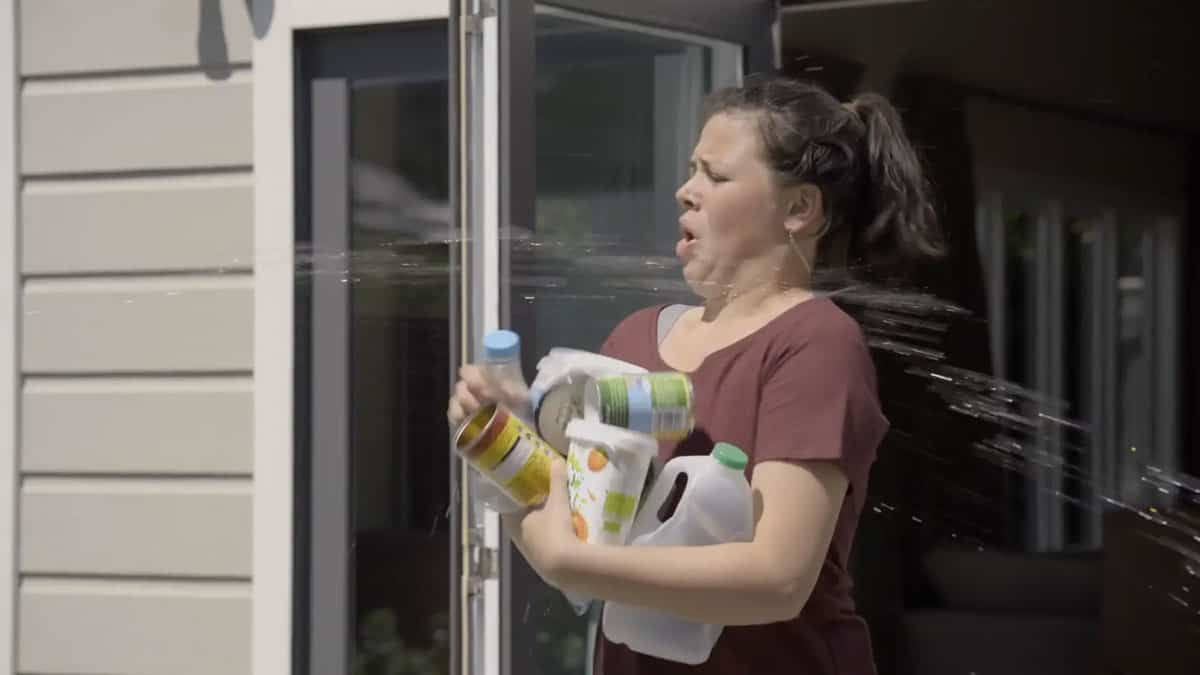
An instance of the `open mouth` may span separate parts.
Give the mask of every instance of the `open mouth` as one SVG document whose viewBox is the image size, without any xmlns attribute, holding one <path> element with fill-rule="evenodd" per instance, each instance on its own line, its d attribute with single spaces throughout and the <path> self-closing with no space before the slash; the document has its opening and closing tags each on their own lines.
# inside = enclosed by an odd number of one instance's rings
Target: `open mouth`
<svg viewBox="0 0 1200 675">
<path fill-rule="evenodd" d="M 695 234 L 685 225 L 681 221 L 680 226 L 680 239 L 676 245 L 676 254 L 681 257 L 686 257 L 690 255 L 690 251 L 696 239 Z"/>
</svg>

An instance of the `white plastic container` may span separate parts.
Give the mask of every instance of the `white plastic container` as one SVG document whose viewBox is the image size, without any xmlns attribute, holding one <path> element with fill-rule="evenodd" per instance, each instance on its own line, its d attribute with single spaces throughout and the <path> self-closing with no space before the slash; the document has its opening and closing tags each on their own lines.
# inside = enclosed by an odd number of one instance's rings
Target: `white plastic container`
<svg viewBox="0 0 1200 675">
<path fill-rule="evenodd" d="M 589 544 L 626 545 L 639 508 L 649 468 L 658 451 L 658 443 L 650 436 L 591 421 L 576 419 L 567 426 L 566 433 L 570 440 L 567 471 L 569 500 L 577 536 Z"/>
<path fill-rule="evenodd" d="M 710 455 L 678 457 L 667 463 L 648 494 L 630 532 L 629 546 L 699 546 L 752 540 L 753 535 L 753 506 L 750 486 L 744 475 L 748 457 L 738 448 L 728 443 L 717 443 Z M 601 629 L 610 641 L 628 646 L 631 650 L 662 659 L 693 665 L 706 662 L 724 626 L 698 623 L 632 606 L 609 602 L 604 609 Z M 664 522 L 659 520 L 659 511 L 675 489 L 677 482 L 684 486 L 672 515 Z"/>
</svg>

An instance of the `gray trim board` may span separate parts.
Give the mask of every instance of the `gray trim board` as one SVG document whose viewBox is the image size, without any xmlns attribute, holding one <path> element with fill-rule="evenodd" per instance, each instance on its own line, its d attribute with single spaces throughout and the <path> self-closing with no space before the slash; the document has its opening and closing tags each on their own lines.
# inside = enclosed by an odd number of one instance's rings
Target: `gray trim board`
<svg viewBox="0 0 1200 675">
<path fill-rule="evenodd" d="M 311 184 L 314 250 L 318 253 L 312 281 L 311 423 L 310 604 L 311 639 L 309 643 L 310 673 L 337 673 L 349 668 L 350 622 L 350 427 L 350 288 L 340 280 L 344 270 L 322 268 L 327 260 L 338 261 L 342 258 L 332 253 L 349 251 L 349 97 L 347 81 L 341 78 L 318 78 L 311 82 Z"/>
<path fill-rule="evenodd" d="M 462 43 L 460 3 L 451 1 L 449 5 L 449 14 L 447 23 L 448 99 L 449 159 L 448 163 L 449 213 L 446 236 L 447 242 L 456 242 L 462 225 L 460 172 L 463 167 L 459 155 L 462 142 L 460 122 L 461 112 L 459 108 L 461 76 L 460 67 Z M 449 479 L 449 526 L 451 547 L 448 584 L 449 590 L 449 675 L 459 675 L 463 672 L 462 641 L 461 579 L 463 571 L 462 558 L 458 553 L 457 536 L 462 526 L 462 509 L 458 496 L 463 477 L 461 461 L 451 461 Z M 459 315 L 461 305 L 459 276 L 462 269 L 460 247 L 451 243 L 449 249 L 448 282 L 450 286 L 448 311 L 452 323 Z M 448 382 L 455 382 L 460 364 L 461 336 L 453 328 L 450 332 Z M 453 453 L 453 447 L 448 447 L 446 452 Z"/>
</svg>

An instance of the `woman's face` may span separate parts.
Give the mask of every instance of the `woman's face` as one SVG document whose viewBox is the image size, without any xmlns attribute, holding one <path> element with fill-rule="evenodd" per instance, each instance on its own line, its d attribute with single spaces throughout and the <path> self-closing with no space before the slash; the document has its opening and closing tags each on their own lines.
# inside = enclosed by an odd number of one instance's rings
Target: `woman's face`
<svg viewBox="0 0 1200 675">
<path fill-rule="evenodd" d="M 780 246 L 786 252 L 787 236 L 784 224 L 787 205 L 782 203 L 780 192 L 765 161 L 762 142 L 751 114 L 719 113 L 710 118 L 705 125 L 691 158 L 691 177 L 677 190 L 676 197 L 683 211 L 680 221 L 681 237 L 676 247 L 677 256 L 684 262 L 684 277 L 695 293 L 707 298 L 722 295 L 739 284 L 754 283 L 771 274 L 781 261 Z"/>
</svg>

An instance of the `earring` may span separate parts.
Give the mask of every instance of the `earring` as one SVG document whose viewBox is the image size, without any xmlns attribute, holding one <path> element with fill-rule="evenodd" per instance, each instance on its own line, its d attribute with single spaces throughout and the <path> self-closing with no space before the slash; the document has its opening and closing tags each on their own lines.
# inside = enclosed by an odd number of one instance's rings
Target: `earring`
<svg viewBox="0 0 1200 675">
<path fill-rule="evenodd" d="M 806 269 L 809 276 L 813 273 L 812 268 L 807 258 L 795 240 L 795 232 L 790 230 L 789 229 L 788 234 L 789 243 L 791 248 L 799 258 Z"/>
</svg>

